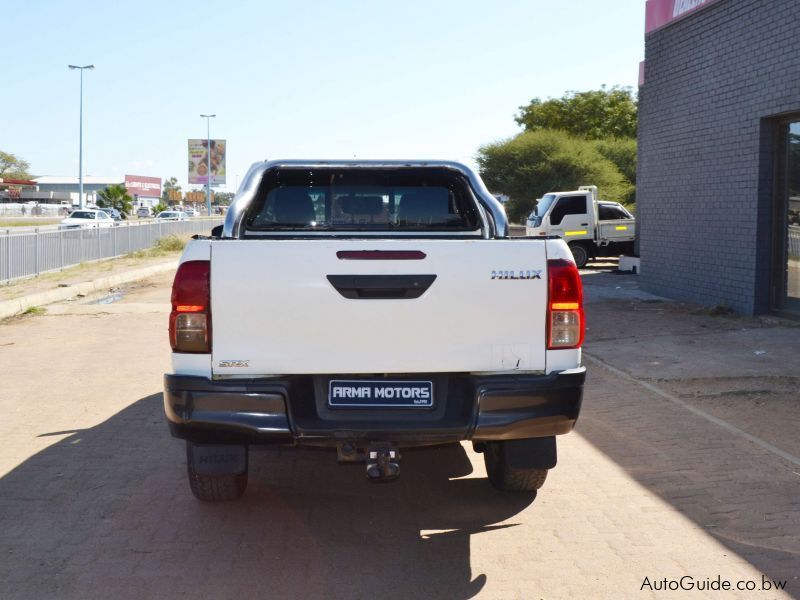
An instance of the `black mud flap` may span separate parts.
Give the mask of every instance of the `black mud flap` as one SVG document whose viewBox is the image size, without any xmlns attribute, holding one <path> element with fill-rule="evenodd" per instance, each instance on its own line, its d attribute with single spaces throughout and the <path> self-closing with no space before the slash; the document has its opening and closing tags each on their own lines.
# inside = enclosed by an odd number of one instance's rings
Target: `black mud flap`
<svg viewBox="0 0 800 600">
<path fill-rule="evenodd" d="M 243 445 L 223 445 L 189 444 L 189 458 L 192 470 L 198 475 L 209 476 L 223 476 L 238 475 L 247 472 L 248 466 L 248 456 L 247 447 Z"/>
<path fill-rule="evenodd" d="M 551 469 L 555 467 L 557 462 L 556 436 L 549 437 L 509 440 L 502 442 L 509 466 L 522 469 Z"/>
</svg>

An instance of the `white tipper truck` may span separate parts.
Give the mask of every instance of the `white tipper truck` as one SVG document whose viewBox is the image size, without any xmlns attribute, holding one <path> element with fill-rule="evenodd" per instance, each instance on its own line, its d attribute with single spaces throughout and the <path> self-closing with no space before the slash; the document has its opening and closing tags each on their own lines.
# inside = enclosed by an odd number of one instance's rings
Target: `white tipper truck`
<svg viewBox="0 0 800 600">
<path fill-rule="evenodd" d="M 528 217 L 526 225 L 526 235 L 537 237 L 557 236 L 567 241 L 578 268 L 584 267 L 590 259 L 607 256 L 617 256 L 621 254 L 633 254 L 635 234 L 635 218 L 620 203 L 598 200 L 598 190 L 596 186 L 581 186 L 578 190 L 548 193 L 538 200 L 536 208 Z"/>
<path fill-rule="evenodd" d="M 509 238 L 505 211 L 472 170 L 456 162 L 398 161 L 271 161 L 252 166 L 226 215 L 226 221 L 209 236 L 197 236 L 185 248 L 174 280 L 169 328 L 173 369 L 164 376 L 164 406 L 172 435 L 186 441 L 189 482 L 195 497 L 208 501 L 235 499 L 245 491 L 248 471 L 248 447 L 257 444 L 329 447 L 342 462 L 365 461 L 367 479 L 385 481 L 400 474 L 400 449 L 469 442 L 483 455 L 491 484 L 503 490 L 535 492 L 556 463 L 556 436 L 571 431 L 579 415 L 585 374 L 581 359 L 584 325 L 581 279 L 566 243 L 558 238 Z"/>
</svg>

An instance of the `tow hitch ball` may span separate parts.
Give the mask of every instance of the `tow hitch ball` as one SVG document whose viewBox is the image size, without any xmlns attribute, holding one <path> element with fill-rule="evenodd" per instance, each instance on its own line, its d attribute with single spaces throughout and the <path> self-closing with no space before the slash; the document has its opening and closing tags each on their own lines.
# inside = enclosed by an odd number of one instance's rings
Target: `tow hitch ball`
<svg viewBox="0 0 800 600">
<path fill-rule="evenodd" d="M 366 465 L 366 473 L 369 480 L 378 482 L 395 480 L 399 476 L 400 470 L 400 456 L 397 449 L 389 446 L 372 446 L 367 450 Z"/>
</svg>

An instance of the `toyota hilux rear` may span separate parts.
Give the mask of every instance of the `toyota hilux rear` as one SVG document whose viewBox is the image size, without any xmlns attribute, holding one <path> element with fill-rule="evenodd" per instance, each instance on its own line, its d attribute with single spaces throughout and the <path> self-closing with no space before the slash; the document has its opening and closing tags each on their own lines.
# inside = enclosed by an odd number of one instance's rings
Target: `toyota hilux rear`
<svg viewBox="0 0 800 600">
<path fill-rule="evenodd" d="M 364 461 L 368 479 L 383 481 L 399 476 L 401 448 L 471 441 L 484 458 L 490 481 L 501 490 L 536 491 L 556 462 L 555 436 L 571 431 L 579 415 L 585 371 L 579 364 L 584 327 L 581 282 L 567 245 L 559 239 L 509 238 L 504 210 L 471 169 L 452 162 L 344 161 L 340 162 L 270 161 L 251 167 L 220 231 L 193 240 L 186 248 L 175 277 L 169 328 L 174 370 L 165 376 L 165 408 L 172 434 L 187 441 L 190 488 L 203 501 L 240 497 L 246 487 L 248 446 L 258 444 L 330 447 L 342 462 Z"/>
</svg>

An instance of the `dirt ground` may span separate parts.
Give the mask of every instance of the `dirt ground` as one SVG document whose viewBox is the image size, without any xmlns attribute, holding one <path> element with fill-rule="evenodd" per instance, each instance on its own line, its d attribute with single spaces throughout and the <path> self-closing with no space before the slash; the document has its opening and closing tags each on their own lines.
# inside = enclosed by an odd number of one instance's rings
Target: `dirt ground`
<svg viewBox="0 0 800 600">
<path fill-rule="evenodd" d="M 587 352 L 644 381 L 649 382 L 768 442 L 800 456 L 800 436 L 796 434 L 800 403 L 797 392 L 800 387 L 800 323 L 774 317 L 745 317 L 654 297 L 639 290 L 636 275 L 620 274 L 597 268 L 584 275 L 587 300 Z"/>
</svg>

